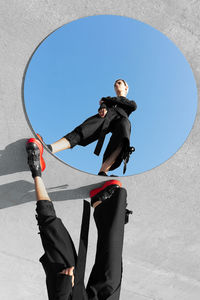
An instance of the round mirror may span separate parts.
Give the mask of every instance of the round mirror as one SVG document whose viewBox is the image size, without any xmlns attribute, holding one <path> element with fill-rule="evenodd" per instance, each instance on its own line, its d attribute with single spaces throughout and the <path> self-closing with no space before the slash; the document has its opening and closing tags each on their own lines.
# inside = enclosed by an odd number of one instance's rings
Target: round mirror
<svg viewBox="0 0 200 300">
<path fill-rule="evenodd" d="M 154 168 L 169 159 L 184 143 L 194 123 L 197 107 L 197 91 L 194 77 L 188 62 L 178 48 L 162 33 L 150 26 L 139 21 L 125 17 L 110 15 L 99 15 L 84 18 L 74 21 L 59 28 L 44 39 L 34 52 L 27 67 L 24 82 L 24 100 L 27 115 L 35 132 L 41 135 L 46 145 L 63 161 L 73 167 L 89 173 L 96 174 L 100 172 L 122 176 L 138 174 Z M 130 147 L 135 146 L 135 151 L 131 154 L 134 149 Z"/>
</svg>

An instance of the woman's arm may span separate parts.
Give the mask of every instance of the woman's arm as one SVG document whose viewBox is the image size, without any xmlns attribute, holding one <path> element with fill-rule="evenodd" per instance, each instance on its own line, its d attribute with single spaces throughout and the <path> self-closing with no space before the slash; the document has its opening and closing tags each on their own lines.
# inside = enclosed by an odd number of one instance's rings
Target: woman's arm
<svg viewBox="0 0 200 300">
<path fill-rule="evenodd" d="M 105 103 L 108 107 L 112 107 L 112 106 L 117 104 L 119 107 L 126 108 L 130 109 L 131 111 L 135 111 L 137 107 L 137 106 L 136 102 L 132 100 L 128 100 L 127 98 L 123 97 L 103 97 L 100 101 L 100 103 Z"/>
</svg>

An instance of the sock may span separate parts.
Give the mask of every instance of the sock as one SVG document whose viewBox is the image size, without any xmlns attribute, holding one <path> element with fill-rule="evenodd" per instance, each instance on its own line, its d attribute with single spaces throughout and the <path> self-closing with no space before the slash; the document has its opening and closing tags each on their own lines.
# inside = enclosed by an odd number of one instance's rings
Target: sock
<svg viewBox="0 0 200 300">
<path fill-rule="evenodd" d="M 39 169 L 35 169 L 31 170 L 33 179 L 37 176 L 41 177 L 42 173 L 41 175 L 41 168 Z"/>
<path fill-rule="evenodd" d="M 47 146 L 52 153 L 53 149 L 51 145 L 49 143 Z"/>
</svg>

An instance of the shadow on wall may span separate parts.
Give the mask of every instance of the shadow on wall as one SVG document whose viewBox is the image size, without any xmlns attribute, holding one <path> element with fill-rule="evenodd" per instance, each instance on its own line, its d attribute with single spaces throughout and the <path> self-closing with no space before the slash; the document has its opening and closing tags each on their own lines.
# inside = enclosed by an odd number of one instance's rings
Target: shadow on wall
<svg viewBox="0 0 200 300">
<path fill-rule="evenodd" d="M 12 182 L 1 186 L 0 195 L 0 207 L 1 209 L 10 207 L 33 201 L 36 201 L 35 191 L 34 184 L 23 180 L 19 180 L 21 181 Z M 49 195 L 51 200 L 54 201 L 81 200 L 89 197 L 89 191 L 99 186 L 99 182 L 98 184 L 94 184 L 77 188 L 75 189 L 68 190 L 68 185 L 58 186 L 59 187 L 54 187 L 47 189 Z"/>
<path fill-rule="evenodd" d="M 22 139 L 8 145 L 4 150 L 0 150 L 0 176 L 22 172 L 30 170 L 27 164 L 27 155 L 25 147 L 27 139 Z M 6 208 L 37 200 L 36 199 L 35 194 L 34 183 L 35 182 L 31 183 L 25 180 L 20 180 L 8 183 L 1 185 L 0 192 L 0 208 Z M 49 195 L 52 201 L 56 201 L 75 200 L 80 199 L 89 198 L 89 191 L 101 185 L 103 183 L 98 183 L 85 186 L 74 189 L 68 190 L 68 184 L 60 186 L 55 187 L 51 187 L 47 189 Z"/>
<path fill-rule="evenodd" d="M 5 150 L 0 150 L 0 176 L 5 175 L 21 172 L 26 171 L 28 171 L 27 158 L 26 150 L 25 147 L 27 139 L 22 139 L 17 141 L 6 146 Z"/>
</svg>

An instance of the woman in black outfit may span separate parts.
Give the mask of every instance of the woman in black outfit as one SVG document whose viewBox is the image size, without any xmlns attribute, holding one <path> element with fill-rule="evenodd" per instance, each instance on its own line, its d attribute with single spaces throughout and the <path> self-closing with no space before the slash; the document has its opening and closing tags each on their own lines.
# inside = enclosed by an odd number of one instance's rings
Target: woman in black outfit
<svg viewBox="0 0 200 300">
<path fill-rule="evenodd" d="M 90 211 L 90 206 L 88 202 L 84 200 L 84 206 L 80 239 L 79 250 L 77 255 L 74 245 L 69 233 L 61 221 L 57 216 L 52 202 L 49 197 L 41 177 L 41 166 L 40 164 L 43 150 L 42 145 L 39 140 L 33 138 L 28 140 L 26 147 L 28 155 L 28 163 L 34 180 L 37 202 L 36 208 L 38 224 L 42 243 L 45 253 L 40 259 L 46 275 L 46 282 L 49 300 L 118 300 L 120 295 L 122 272 L 122 253 L 124 233 L 124 224 L 128 222 L 128 215 L 132 212 L 126 209 L 127 204 L 126 200 L 127 196 L 126 190 L 121 187 L 121 182 L 117 180 L 111 180 L 106 182 L 99 188 L 90 191 L 91 205 L 94 209 L 94 217 L 97 228 L 98 236 L 95 261 L 86 289 L 84 285 L 84 277 L 87 248 Z"/>
<path fill-rule="evenodd" d="M 112 133 L 110 140 L 103 156 L 103 162 L 99 172 L 99 175 L 107 176 L 107 171 L 115 169 L 120 166 L 121 162 L 126 159 L 130 151 L 130 142 L 131 124 L 128 118 L 131 113 L 136 110 L 137 106 L 135 101 L 131 101 L 126 98 L 128 91 L 128 84 L 122 79 L 115 80 L 114 86 L 116 94 L 116 97 L 103 97 L 100 101 L 100 106 L 97 114 L 89 118 L 71 132 L 67 134 L 62 138 L 54 143 L 46 146 L 54 153 L 67 149 L 72 148 L 77 145 L 85 146 L 97 140 L 98 142 L 94 152 L 97 156 L 100 153 L 103 143 L 106 134 L 110 132 Z"/>
</svg>

